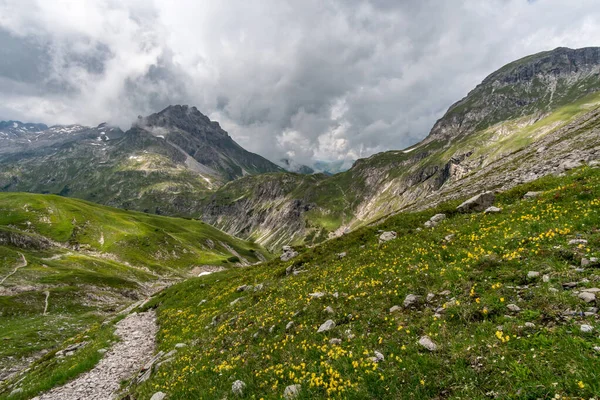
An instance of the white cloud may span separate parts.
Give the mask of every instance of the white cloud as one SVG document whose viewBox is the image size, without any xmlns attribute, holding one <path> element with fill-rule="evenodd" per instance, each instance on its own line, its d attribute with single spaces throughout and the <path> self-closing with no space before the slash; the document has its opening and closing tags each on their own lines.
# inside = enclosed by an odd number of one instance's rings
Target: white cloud
<svg viewBox="0 0 600 400">
<path fill-rule="evenodd" d="M 425 136 L 437 118 L 491 72 L 516 58 L 560 46 L 579 47 L 598 45 L 600 34 L 600 5 L 590 0 L 571 2 L 549 0 L 530 2 L 523 0 L 458 1 L 332 0 L 273 1 L 117 0 L 0 0 L 0 119 L 20 119 L 50 123 L 99 123 L 107 120 L 127 128 L 137 115 L 153 113 L 171 103 L 192 104 L 220 123 L 242 146 L 274 159 L 291 154 L 300 161 L 364 157 L 381 150 L 407 147 Z"/>
</svg>

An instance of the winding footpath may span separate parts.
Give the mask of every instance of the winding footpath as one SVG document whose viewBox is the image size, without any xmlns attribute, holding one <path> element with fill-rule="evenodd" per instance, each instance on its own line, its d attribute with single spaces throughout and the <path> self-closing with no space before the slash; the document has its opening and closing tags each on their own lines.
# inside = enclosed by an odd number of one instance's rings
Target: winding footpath
<svg viewBox="0 0 600 400">
<path fill-rule="evenodd" d="M 7 279 L 13 275 L 21 268 L 27 267 L 28 263 L 25 257 L 22 253 L 18 253 L 20 254 L 22 258 L 22 263 L 17 266 L 16 266 L 14 270 L 6 276 L 0 281 L 0 285 L 4 283 L 6 280 Z"/>
<path fill-rule="evenodd" d="M 130 314 L 116 325 L 116 334 L 121 339 L 105 355 L 93 369 L 81 375 L 74 380 L 33 399 L 34 400 L 106 400 L 111 399 L 117 394 L 122 380 L 128 379 L 153 357 L 155 346 L 155 337 L 158 329 L 156 321 L 156 316 L 154 311 Z"/>
</svg>

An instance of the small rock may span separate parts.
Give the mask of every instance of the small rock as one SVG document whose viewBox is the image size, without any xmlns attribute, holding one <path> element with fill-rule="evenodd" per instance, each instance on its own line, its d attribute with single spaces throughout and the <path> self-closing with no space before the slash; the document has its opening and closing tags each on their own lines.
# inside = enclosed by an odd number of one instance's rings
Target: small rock
<svg viewBox="0 0 600 400">
<path fill-rule="evenodd" d="M 23 389 L 22 388 L 18 388 L 13 390 L 12 390 L 9 395 L 9 397 L 12 397 L 22 393 L 23 391 Z"/>
<path fill-rule="evenodd" d="M 332 329 L 336 326 L 335 322 L 332 320 L 327 320 L 326 322 L 321 325 L 318 329 L 317 333 L 319 333 L 331 330 Z"/>
<path fill-rule="evenodd" d="M 187 344 L 183 343 L 177 343 L 175 346 L 176 350 L 177 349 L 183 348 L 187 346 Z"/>
<path fill-rule="evenodd" d="M 542 276 L 542 278 L 543 282 L 547 283 L 548 281 L 549 283 L 550 279 L 549 275 L 546 274 Z"/>
<path fill-rule="evenodd" d="M 410 295 L 407 295 L 403 302 L 404 307 L 407 308 L 417 304 L 420 300 L 420 296 L 412 294 L 408 294 Z"/>
<path fill-rule="evenodd" d="M 166 398 L 166 394 L 163 392 L 155 392 L 150 399 L 151 400 L 162 400 Z"/>
<path fill-rule="evenodd" d="M 573 239 L 568 242 L 569 245 L 573 245 L 588 244 L 588 241 L 584 239 Z"/>
<path fill-rule="evenodd" d="M 549 288 L 548 290 L 553 293 L 558 293 L 559 291 L 558 289 L 554 288 Z"/>
<path fill-rule="evenodd" d="M 522 310 L 517 305 L 513 304 L 508 304 L 507 307 L 510 311 L 516 312 L 520 312 Z"/>
<path fill-rule="evenodd" d="M 288 322 L 288 323 L 285 328 L 286 330 L 287 331 L 293 328 L 295 324 L 293 323 L 295 322 L 292 321 Z"/>
<path fill-rule="evenodd" d="M 419 339 L 418 343 L 425 348 L 430 351 L 435 351 L 437 350 L 437 346 L 428 336 L 424 336 Z"/>
<path fill-rule="evenodd" d="M 581 332 L 584 333 L 591 333 L 593 331 L 593 327 L 590 325 L 586 324 L 582 324 L 580 327 Z"/>
<path fill-rule="evenodd" d="M 535 324 L 530 322 L 527 322 L 523 325 L 527 328 L 535 328 Z"/>
<path fill-rule="evenodd" d="M 439 213 L 441 214 L 437 214 L 430 218 L 430 221 L 436 223 L 438 223 L 446 219 L 446 216 L 447 215 Z"/>
<path fill-rule="evenodd" d="M 539 192 L 532 191 L 525 193 L 524 197 L 522 198 L 527 200 L 536 198 L 540 196 L 542 192 Z"/>
<path fill-rule="evenodd" d="M 527 277 L 530 278 L 534 278 L 539 277 L 540 273 L 537 271 L 530 271 L 527 273 Z"/>
<path fill-rule="evenodd" d="M 330 306 L 327 306 L 324 310 L 324 312 L 331 315 L 335 314 L 335 313 L 334 309 Z"/>
<path fill-rule="evenodd" d="M 444 240 L 447 242 L 451 242 L 455 237 L 455 234 L 450 234 L 446 236 L 445 236 Z"/>
<path fill-rule="evenodd" d="M 296 385 L 291 385 L 286 387 L 283 394 L 284 399 L 288 400 L 292 400 L 297 398 L 298 397 L 301 390 L 301 385 L 299 384 L 294 384 Z"/>
<path fill-rule="evenodd" d="M 595 346 L 593 347 L 594 351 L 595 351 L 599 353 L 600 353 L 600 346 Z"/>
<path fill-rule="evenodd" d="M 582 292 L 578 294 L 578 298 L 582 300 L 587 303 L 591 303 L 595 301 L 596 300 L 596 296 L 594 293 L 590 292 Z"/>
<path fill-rule="evenodd" d="M 486 214 L 495 213 L 499 213 L 503 210 L 502 209 L 494 206 L 491 206 L 486 209 L 485 209 L 484 213 Z"/>
<path fill-rule="evenodd" d="M 230 301 L 230 306 L 232 306 L 236 304 L 244 299 L 244 297 L 240 297 L 238 298 L 237 298 L 231 302 Z"/>
<path fill-rule="evenodd" d="M 397 236 L 396 232 L 391 231 L 388 231 L 384 232 L 380 235 L 379 240 L 380 243 L 386 242 L 397 238 Z"/>
<path fill-rule="evenodd" d="M 329 340 L 329 343 L 332 345 L 340 345 L 342 342 L 342 340 L 338 338 L 333 338 Z"/>
<path fill-rule="evenodd" d="M 311 293 L 308 295 L 312 298 L 320 298 L 325 296 L 326 294 L 323 292 L 314 292 L 316 293 Z"/>
<path fill-rule="evenodd" d="M 441 296 L 448 296 L 452 293 L 448 290 L 445 290 L 441 292 L 438 294 Z"/>
<path fill-rule="evenodd" d="M 350 329 L 349 329 L 345 331 L 346 338 L 349 340 L 352 340 L 355 336 Z"/>
<path fill-rule="evenodd" d="M 264 286 L 263 283 L 259 283 L 261 284 L 258 284 L 254 286 L 254 290 L 255 292 L 263 290 Z"/>
<path fill-rule="evenodd" d="M 398 306 L 394 306 L 390 308 L 389 311 L 391 313 L 393 313 L 401 309 L 402 308 Z"/>
<path fill-rule="evenodd" d="M 435 297 L 435 294 L 431 293 L 428 293 L 426 299 L 427 302 L 431 302 Z"/>
<path fill-rule="evenodd" d="M 374 363 L 378 363 L 384 361 L 385 359 L 385 358 L 383 354 L 377 351 L 374 351 L 374 357 L 371 357 L 371 359 Z"/>
<path fill-rule="evenodd" d="M 97 352 L 101 354 L 105 354 L 107 351 L 107 349 L 101 348 L 102 349 L 98 349 Z"/>
<path fill-rule="evenodd" d="M 236 292 L 242 292 L 252 288 L 252 286 L 246 285 L 243 285 L 239 286 L 236 290 Z"/>
<path fill-rule="evenodd" d="M 244 391 L 246 387 L 246 385 L 243 381 L 239 380 L 236 380 L 232 385 L 232 392 L 235 394 L 233 395 L 242 396 Z"/>
<path fill-rule="evenodd" d="M 342 253 L 338 253 L 337 256 L 340 259 L 344 258 L 345 256 L 346 258 L 347 253 L 345 252 L 340 252 Z"/>
</svg>

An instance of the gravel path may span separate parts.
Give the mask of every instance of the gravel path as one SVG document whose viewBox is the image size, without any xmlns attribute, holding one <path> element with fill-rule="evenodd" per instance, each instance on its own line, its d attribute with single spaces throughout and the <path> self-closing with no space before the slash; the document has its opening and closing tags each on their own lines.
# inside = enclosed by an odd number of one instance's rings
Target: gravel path
<svg viewBox="0 0 600 400">
<path fill-rule="evenodd" d="M 0 284 L 3 284 L 6 280 L 7 279 L 13 275 L 21 268 L 27 267 L 28 263 L 25 257 L 22 253 L 18 253 L 21 255 L 22 261 L 18 266 L 16 266 L 14 270 L 6 276 L 0 281 Z"/>
<path fill-rule="evenodd" d="M 111 399 L 119 389 L 121 380 L 130 378 L 133 374 L 141 369 L 144 364 L 152 358 L 155 345 L 155 337 L 157 330 L 156 317 L 154 311 L 150 311 L 143 313 L 134 313 L 128 316 L 117 324 L 116 334 L 120 337 L 121 341 L 114 345 L 93 369 L 61 387 L 56 388 L 32 400 L 82 400 L 86 399 L 105 400 Z"/>
</svg>

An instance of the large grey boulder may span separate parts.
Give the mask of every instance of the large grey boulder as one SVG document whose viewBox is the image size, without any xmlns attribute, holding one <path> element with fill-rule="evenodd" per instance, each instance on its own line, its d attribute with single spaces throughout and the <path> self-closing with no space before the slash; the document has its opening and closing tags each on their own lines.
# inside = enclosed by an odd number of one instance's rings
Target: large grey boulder
<svg viewBox="0 0 600 400">
<path fill-rule="evenodd" d="M 495 200 L 495 196 L 493 192 L 488 191 L 477 195 L 467 200 L 457 207 L 457 211 L 465 213 L 474 212 L 481 212 L 492 206 Z"/>
</svg>

